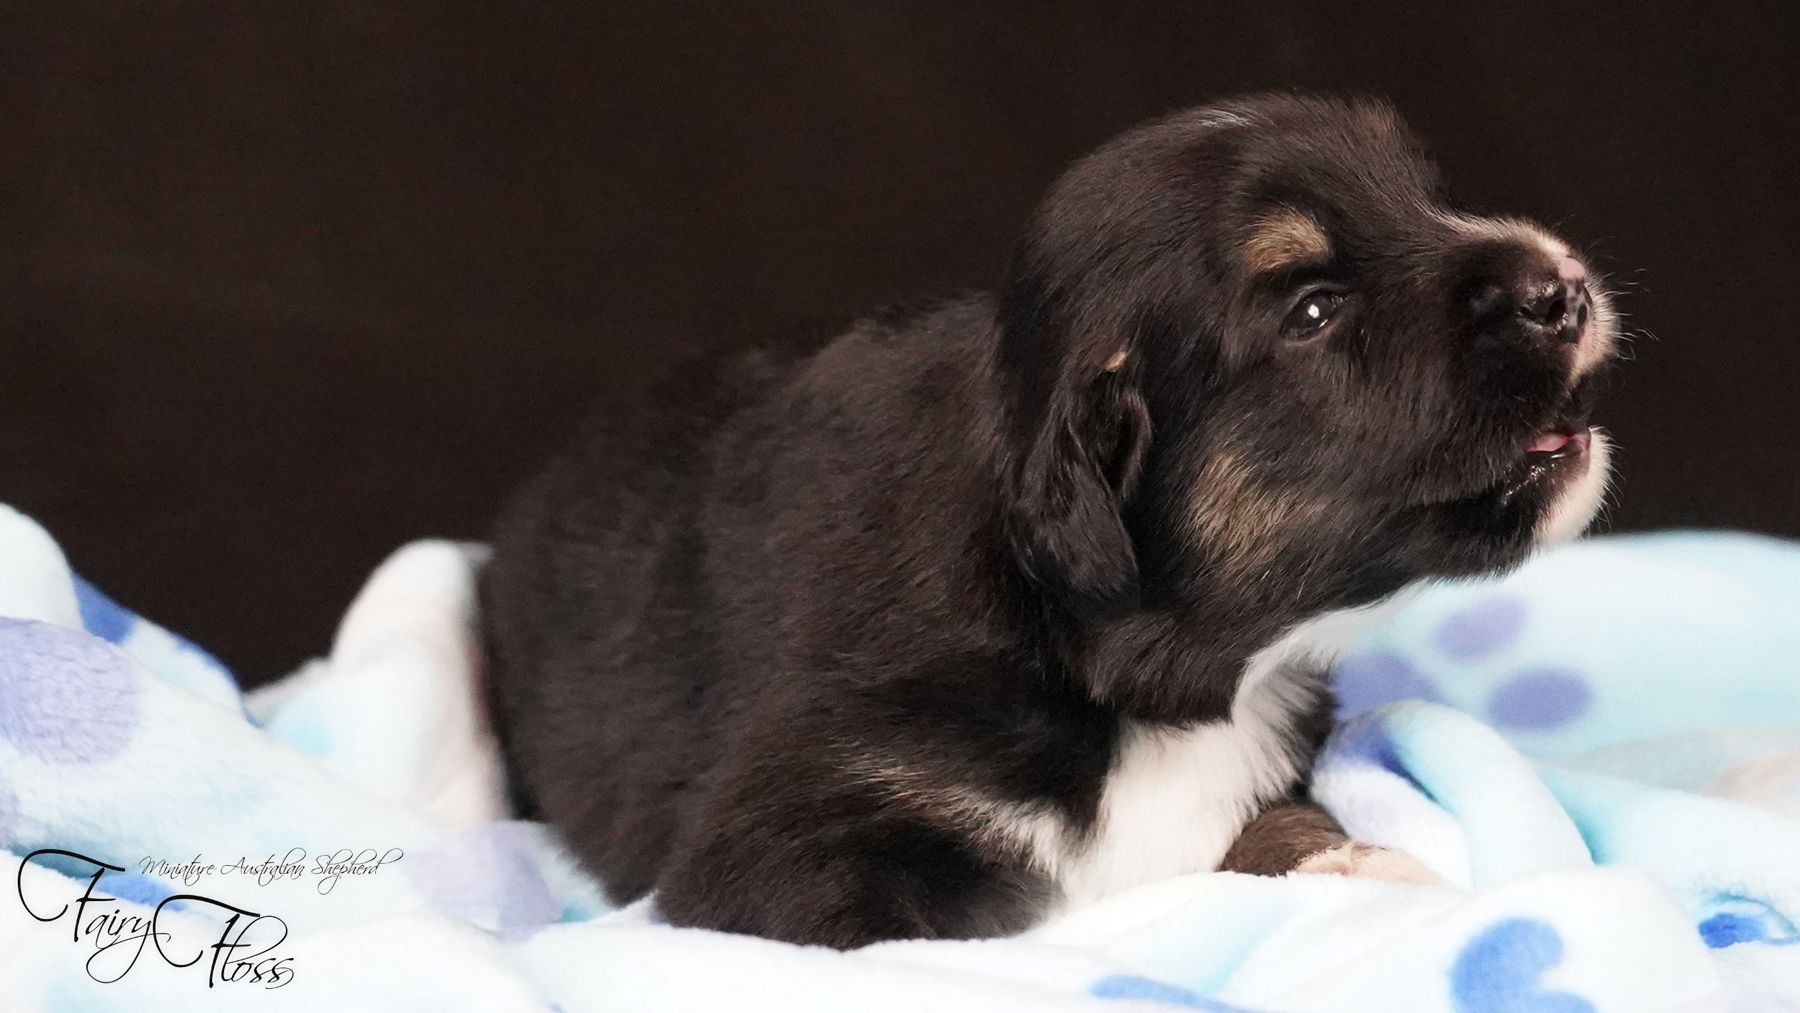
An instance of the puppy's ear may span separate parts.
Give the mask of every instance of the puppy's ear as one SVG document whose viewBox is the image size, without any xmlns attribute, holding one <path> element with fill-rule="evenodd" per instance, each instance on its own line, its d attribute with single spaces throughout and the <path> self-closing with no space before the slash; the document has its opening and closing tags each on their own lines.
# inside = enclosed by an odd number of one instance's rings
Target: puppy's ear
<svg viewBox="0 0 1800 1013">
<path fill-rule="evenodd" d="M 1138 600 L 1139 572 L 1134 548 L 1123 513 L 1136 487 L 1151 438 L 1151 422 L 1144 399 L 1133 379 L 1136 364 L 1116 358 L 1102 366 L 1078 366 L 1039 373 L 1040 382 L 1014 385 L 1012 470 L 1003 485 L 1003 505 L 1007 534 L 1024 572 L 1052 597 L 1079 616 L 1091 618 L 1135 606 Z"/>
</svg>

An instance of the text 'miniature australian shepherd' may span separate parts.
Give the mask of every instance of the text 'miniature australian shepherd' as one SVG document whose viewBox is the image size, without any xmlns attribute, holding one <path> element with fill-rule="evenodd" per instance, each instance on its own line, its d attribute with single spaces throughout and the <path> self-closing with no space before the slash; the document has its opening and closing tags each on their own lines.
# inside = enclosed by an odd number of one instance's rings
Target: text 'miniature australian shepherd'
<svg viewBox="0 0 1800 1013">
<path fill-rule="evenodd" d="M 1052 911 L 1160 877 L 1218 868 L 1273 874 L 1299 868 L 1410 876 L 1401 857 L 1348 845 L 1331 818 L 1303 801 L 1309 767 L 1330 721 L 1324 671 L 1353 634 L 1407 583 L 1513 567 L 1536 545 L 1579 534 L 1603 500 L 1609 447 L 1586 421 L 1597 370 L 1614 355 L 1616 321 L 1598 281 L 1566 244 L 1528 221 L 1467 215 L 1445 205 L 1434 170 L 1395 113 L 1381 103 L 1277 95 L 1179 113 L 1129 132 L 1072 166 L 1030 218 L 1000 290 L 873 316 L 806 354 L 761 353 L 683 372 L 635 402 L 614 404 L 509 509 L 485 580 L 493 705 L 522 811 L 550 822 L 619 902 L 652 892 L 670 922 L 846 948 L 894 937 L 973 937 L 1017 932 Z"/>
</svg>

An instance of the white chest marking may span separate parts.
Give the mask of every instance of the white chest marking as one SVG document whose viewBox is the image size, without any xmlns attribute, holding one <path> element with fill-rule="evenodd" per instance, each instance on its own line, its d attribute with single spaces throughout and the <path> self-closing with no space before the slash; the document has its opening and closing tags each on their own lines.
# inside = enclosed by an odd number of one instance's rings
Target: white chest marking
<svg viewBox="0 0 1800 1013">
<path fill-rule="evenodd" d="M 1127 725 L 1103 791 L 1097 826 L 1092 834 L 1082 837 L 1044 813 L 1017 814 L 1003 832 L 1028 847 L 1035 863 L 1059 882 L 1068 906 L 1080 906 L 1117 891 L 1157 879 L 1215 868 L 1246 822 L 1261 808 L 1289 791 L 1302 773 L 1288 743 L 1295 723 L 1318 699 L 1320 673 L 1346 648 L 1360 630 L 1402 604 L 1397 596 L 1376 605 L 1324 614 L 1295 627 L 1248 660 L 1229 720 L 1188 726 Z"/>
</svg>

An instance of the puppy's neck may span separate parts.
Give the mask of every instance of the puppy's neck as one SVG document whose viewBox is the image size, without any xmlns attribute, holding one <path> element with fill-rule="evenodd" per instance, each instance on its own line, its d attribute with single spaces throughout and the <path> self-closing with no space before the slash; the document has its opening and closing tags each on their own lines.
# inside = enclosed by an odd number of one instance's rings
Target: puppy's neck
<svg viewBox="0 0 1800 1013">
<path fill-rule="evenodd" d="M 1092 695 L 1115 708 L 1124 720 L 1151 725 L 1182 725 L 1229 720 L 1251 693 L 1273 678 L 1288 683 L 1315 683 L 1322 692 L 1324 674 L 1362 631 L 1388 618 L 1416 596 L 1415 584 L 1371 603 L 1289 616 L 1276 612 L 1206 616 L 1190 611 L 1142 612 L 1094 628 L 1085 642 L 1079 665 Z"/>
<path fill-rule="evenodd" d="M 1377 604 L 1328 612 L 1293 625 L 1239 663 L 1223 713 L 1204 719 L 1172 720 L 1126 716 L 1091 825 L 1072 825 L 1012 824 L 1013 832 L 1029 840 L 1034 861 L 1057 881 L 1066 905 L 1078 906 L 1137 884 L 1169 876 L 1216 868 L 1249 816 L 1287 795 L 1304 776 L 1325 729 L 1312 727 L 1324 701 L 1324 672 L 1361 631 L 1404 604 L 1404 592 Z"/>
</svg>

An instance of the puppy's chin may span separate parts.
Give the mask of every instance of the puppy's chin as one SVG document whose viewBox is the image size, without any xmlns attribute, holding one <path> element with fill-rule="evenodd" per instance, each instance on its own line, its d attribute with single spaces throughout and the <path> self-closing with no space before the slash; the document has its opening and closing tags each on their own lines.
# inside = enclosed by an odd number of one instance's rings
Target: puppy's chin
<svg viewBox="0 0 1800 1013">
<path fill-rule="evenodd" d="M 1534 530 L 1534 542 L 1540 546 L 1549 546 L 1575 538 L 1585 531 L 1604 501 L 1610 477 L 1611 444 L 1602 431 L 1594 429 L 1584 463 L 1585 467 L 1581 472 L 1566 479 L 1544 511 Z"/>
</svg>

